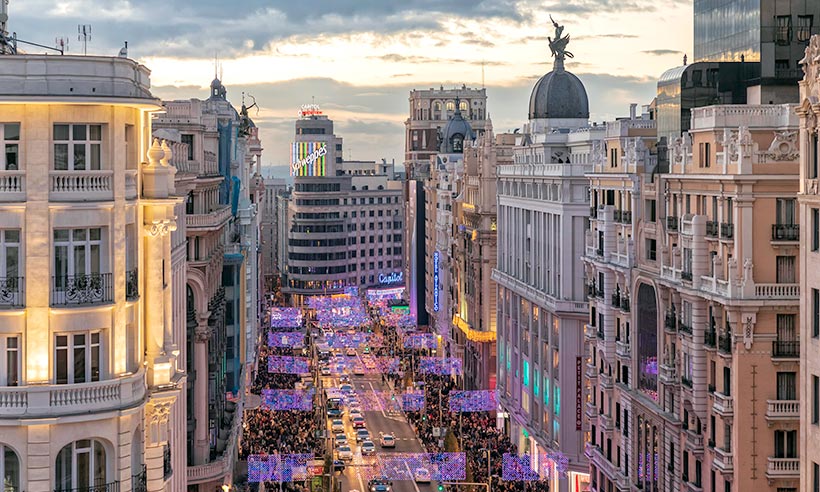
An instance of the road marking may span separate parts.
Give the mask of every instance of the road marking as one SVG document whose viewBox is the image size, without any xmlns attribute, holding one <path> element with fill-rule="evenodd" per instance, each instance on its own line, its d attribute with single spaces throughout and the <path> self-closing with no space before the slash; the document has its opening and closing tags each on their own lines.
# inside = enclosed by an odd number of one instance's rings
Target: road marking
<svg viewBox="0 0 820 492">
<path fill-rule="evenodd" d="M 415 480 L 415 477 L 413 473 L 410 469 L 409 464 L 405 460 L 404 464 L 409 473 L 411 483 L 415 489 L 416 492 L 420 492 L 418 485 Z"/>
</svg>

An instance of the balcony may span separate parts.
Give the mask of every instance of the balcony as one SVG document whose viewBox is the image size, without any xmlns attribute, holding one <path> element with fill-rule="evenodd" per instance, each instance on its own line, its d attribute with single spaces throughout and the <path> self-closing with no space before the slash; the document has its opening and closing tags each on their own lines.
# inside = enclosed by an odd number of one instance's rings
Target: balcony
<svg viewBox="0 0 820 492">
<path fill-rule="evenodd" d="M 80 487 L 72 489 L 56 488 L 55 487 L 54 492 L 120 492 L 120 482 L 118 481 L 108 483 L 104 484 L 98 484 L 85 487 Z"/>
<path fill-rule="evenodd" d="M 630 343 L 627 341 L 616 341 L 616 356 L 624 358 L 628 358 L 631 356 L 631 352 Z"/>
<path fill-rule="evenodd" d="M 687 324 L 681 319 L 679 323 L 679 331 L 686 334 L 691 335 L 693 333 L 691 325 Z"/>
<path fill-rule="evenodd" d="M 227 222 L 231 215 L 231 207 L 226 205 L 207 213 L 185 215 L 186 227 L 188 230 L 203 231 L 214 231 L 223 227 Z"/>
<path fill-rule="evenodd" d="M 163 479 L 168 480 L 171 476 L 173 472 L 172 467 L 172 458 L 170 445 L 165 445 L 163 449 Z"/>
<path fill-rule="evenodd" d="M 620 306 L 620 299 L 621 299 L 619 291 L 617 291 L 611 295 L 611 303 L 612 307 L 617 308 L 621 307 Z"/>
<path fill-rule="evenodd" d="M 585 336 L 587 339 L 592 340 L 596 338 L 596 327 L 592 325 L 586 324 L 584 326 L 584 332 Z"/>
<path fill-rule="evenodd" d="M 666 217 L 666 226 L 669 232 L 677 232 L 679 229 L 679 224 L 678 217 Z"/>
<path fill-rule="evenodd" d="M 772 242 L 798 242 L 800 237 L 799 230 L 799 224 L 772 224 Z"/>
<path fill-rule="evenodd" d="M 605 333 L 602 327 L 598 327 L 597 330 L 596 334 L 598 339 L 603 340 L 605 340 Z"/>
<path fill-rule="evenodd" d="M 693 384 L 692 380 L 685 376 L 681 376 L 680 380 L 682 385 L 691 389 L 693 385 Z"/>
<path fill-rule="evenodd" d="M 682 272 L 681 270 L 681 277 L 682 279 L 687 281 L 691 281 L 693 277 L 693 273 L 690 271 L 683 270 Z"/>
<path fill-rule="evenodd" d="M 0 277 L 0 308 L 19 308 L 25 306 L 24 289 L 24 277 Z"/>
<path fill-rule="evenodd" d="M 716 348 L 717 342 L 717 336 L 716 331 L 712 330 L 707 330 L 704 335 L 704 345 L 707 347 Z"/>
<path fill-rule="evenodd" d="M 595 365 L 587 364 L 586 366 L 585 375 L 588 380 L 593 380 L 597 379 L 598 374 L 598 370 L 596 366 Z"/>
<path fill-rule="evenodd" d="M 143 401 L 146 389 L 144 373 L 142 369 L 138 373 L 111 380 L 90 383 L 51 385 L 34 385 L 15 387 L 0 387 L 0 415 L 4 418 L 51 418 L 55 415 L 65 416 L 72 415 L 82 415 L 131 408 Z"/>
<path fill-rule="evenodd" d="M 599 383 L 601 388 L 606 389 L 613 389 L 613 380 L 612 376 L 605 373 L 599 373 Z"/>
<path fill-rule="evenodd" d="M 613 420 L 611 416 L 601 413 L 598 418 L 598 422 L 601 429 L 605 432 L 612 432 L 614 429 Z"/>
<path fill-rule="evenodd" d="M 679 382 L 676 373 L 676 369 L 674 365 L 659 364 L 659 378 L 661 382 L 670 385 L 675 385 Z"/>
<path fill-rule="evenodd" d="M 723 333 L 718 338 L 718 350 L 722 353 L 727 355 L 732 353 L 732 341 L 730 333 Z"/>
<path fill-rule="evenodd" d="M 621 214 L 621 218 L 620 222 L 628 225 L 632 223 L 632 212 L 630 211 L 623 211 Z"/>
<path fill-rule="evenodd" d="M 142 465 L 141 471 L 131 477 L 131 482 L 132 492 L 147 492 L 147 470 L 146 465 Z"/>
<path fill-rule="evenodd" d="M 733 239 L 734 233 L 734 224 L 730 223 L 721 223 L 720 228 L 720 238 L 728 240 L 729 239 Z"/>
<path fill-rule="evenodd" d="M 92 171 L 50 171 L 50 189 L 49 198 L 53 201 L 76 201 L 80 202 L 93 201 L 104 201 L 113 200 L 113 170 L 94 170 Z"/>
<path fill-rule="evenodd" d="M 0 171 L 0 202 L 10 202 L 25 201 L 26 197 L 25 180 L 25 171 L 18 170 L 12 171 L 6 171 Z"/>
<path fill-rule="evenodd" d="M 621 211 L 616 209 L 613 213 L 613 218 L 614 222 L 619 223 L 622 221 L 622 213 Z"/>
<path fill-rule="evenodd" d="M 53 276 L 52 281 L 51 306 L 82 305 L 108 303 L 113 301 L 112 277 L 111 273 L 65 276 Z"/>
<path fill-rule="evenodd" d="M 665 328 L 667 332 L 674 333 L 677 331 L 677 319 L 673 311 L 667 311 L 665 318 Z"/>
<path fill-rule="evenodd" d="M 719 223 L 715 221 L 706 221 L 706 236 L 708 237 L 717 238 L 719 235 Z"/>
<path fill-rule="evenodd" d="M 800 402 L 797 400 L 767 400 L 767 409 L 765 417 L 769 421 L 798 421 L 800 417 Z"/>
<path fill-rule="evenodd" d="M 139 298 L 139 294 L 138 269 L 134 269 L 126 272 L 126 299 L 131 301 Z"/>
<path fill-rule="evenodd" d="M 603 257 L 604 255 L 604 251 L 602 247 L 600 247 L 596 249 L 596 255 L 600 257 Z"/>
<path fill-rule="evenodd" d="M 775 283 L 773 284 L 755 284 L 755 297 L 760 298 L 790 300 L 797 300 L 800 296 L 800 288 L 799 284 Z"/>
<path fill-rule="evenodd" d="M 717 391 L 713 393 L 714 400 L 713 407 L 713 411 L 717 414 L 726 417 L 733 415 L 733 397 L 729 395 L 725 395 Z"/>
<path fill-rule="evenodd" d="M 630 300 L 628 296 L 622 296 L 620 302 L 620 307 L 621 311 L 628 313 L 630 312 Z"/>
<path fill-rule="evenodd" d="M 772 342 L 772 358 L 777 359 L 799 359 L 800 355 L 800 341 L 781 341 L 777 340 Z"/>
<path fill-rule="evenodd" d="M 686 445 L 689 450 L 699 453 L 703 451 L 704 447 L 704 442 L 703 435 L 697 433 L 692 430 L 686 430 Z"/>
<path fill-rule="evenodd" d="M 125 171 L 125 195 L 126 199 L 133 199 L 137 198 L 138 194 L 138 179 L 137 177 L 138 173 L 138 169 L 129 169 Z"/>
<path fill-rule="evenodd" d="M 768 478 L 799 478 L 800 474 L 800 458 L 779 458 L 769 457 L 766 474 Z"/>
<path fill-rule="evenodd" d="M 598 409 L 596 405 L 592 402 L 587 402 L 586 404 L 586 408 L 585 412 L 587 416 L 590 420 L 597 418 L 598 414 Z"/>
</svg>

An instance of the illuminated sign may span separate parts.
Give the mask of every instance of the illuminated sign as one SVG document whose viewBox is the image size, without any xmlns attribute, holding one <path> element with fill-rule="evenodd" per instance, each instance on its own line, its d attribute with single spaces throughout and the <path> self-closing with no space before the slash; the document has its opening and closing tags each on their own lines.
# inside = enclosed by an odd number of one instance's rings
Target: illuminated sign
<svg viewBox="0 0 820 492">
<path fill-rule="evenodd" d="M 433 297 L 434 305 L 434 312 L 438 312 L 440 307 L 439 302 L 439 267 L 440 255 L 439 251 L 435 251 L 433 257 L 434 287 Z"/>
<path fill-rule="evenodd" d="M 384 284 L 387 285 L 399 283 L 403 282 L 403 272 L 393 272 L 389 274 L 379 274 L 378 279 L 380 284 Z"/>
<path fill-rule="evenodd" d="M 321 110 L 319 105 L 315 104 L 305 104 L 300 107 L 298 114 L 299 118 L 306 118 L 312 116 L 322 115 L 323 113 Z"/>
<path fill-rule="evenodd" d="M 301 177 L 310 176 L 326 176 L 326 157 L 328 150 L 325 142 L 294 142 L 292 145 L 291 160 L 291 176 L 297 176 Z"/>
<path fill-rule="evenodd" d="M 582 430 L 582 376 L 582 357 L 576 357 L 576 413 L 576 430 Z"/>
</svg>

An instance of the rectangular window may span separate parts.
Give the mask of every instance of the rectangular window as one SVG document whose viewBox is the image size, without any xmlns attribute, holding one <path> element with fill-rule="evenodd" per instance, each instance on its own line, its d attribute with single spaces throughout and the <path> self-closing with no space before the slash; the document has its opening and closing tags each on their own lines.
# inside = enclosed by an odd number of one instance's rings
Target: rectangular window
<svg viewBox="0 0 820 492">
<path fill-rule="evenodd" d="M 775 40 L 778 45 L 787 45 L 791 43 L 792 27 L 792 20 L 791 15 L 780 15 L 775 17 L 776 21 L 776 27 Z"/>
<path fill-rule="evenodd" d="M 818 153 L 818 147 L 820 143 L 820 138 L 816 132 L 812 132 L 810 140 L 811 145 L 810 152 L 810 167 L 808 171 L 808 175 L 809 179 L 817 179 L 820 172 L 820 156 Z"/>
<path fill-rule="evenodd" d="M 0 149 L 4 149 L 0 157 L 0 169 L 12 171 L 19 170 L 20 163 L 19 154 L 20 146 L 19 142 L 20 138 L 20 123 L 6 123 L 0 125 Z"/>
<path fill-rule="evenodd" d="M 53 128 L 54 154 L 54 170 L 80 171 L 85 170 L 101 170 L 102 125 L 55 124 Z"/>
<path fill-rule="evenodd" d="M 777 372 L 777 400 L 784 400 L 793 401 L 797 400 L 797 380 L 795 372 Z"/>
<path fill-rule="evenodd" d="M 72 384 L 99 381 L 101 370 L 100 349 L 101 337 L 100 332 L 75 332 L 68 334 L 59 334 L 55 336 L 55 384 Z"/>
<path fill-rule="evenodd" d="M 774 452 L 775 458 L 797 458 L 797 430 L 777 430 L 774 434 L 775 447 Z"/>
<path fill-rule="evenodd" d="M 194 160 L 194 135 L 188 134 L 181 134 L 181 143 L 187 145 L 187 160 Z"/>
<path fill-rule="evenodd" d="M 812 32 L 813 22 L 813 15 L 798 15 L 797 18 L 796 31 L 796 35 L 797 41 L 801 42 L 805 42 L 809 41 Z"/>
<path fill-rule="evenodd" d="M 812 462 L 812 492 L 820 492 L 820 466 L 816 463 Z"/>
<path fill-rule="evenodd" d="M 816 425 L 820 424 L 820 377 L 812 374 L 812 424 Z"/>
<path fill-rule="evenodd" d="M 656 250 L 657 246 L 656 247 L 657 242 L 656 239 L 652 239 L 646 238 L 646 256 L 647 260 L 654 261 L 656 260 L 657 254 Z"/>
<path fill-rule="evenodd" d="M 786 199 L 782 198 L 778 198 L 776 201 L 776 224 L 781 225 L 794 225 L 796 222 L 796 200 L 791 198 Z"/>
<path fill-rule="evenodd" d="M 0 386 L 17 386 L 21 383 L 19 379 L 21 370 L 20 343 L 20 335 L 4 335 L 0 337 Z"/>
<path fill-rule="evenodd" d="M 796 274 L 796 256 L 776 256 L 776 283 L 797 283 Z"/>
<path fill-rule="evenodd" d="M 812 223 L 812 236 L 811 251 L 817 252 L 820 248 L 820 209 L 815 209 L 811 209 Z"/>
</svg>

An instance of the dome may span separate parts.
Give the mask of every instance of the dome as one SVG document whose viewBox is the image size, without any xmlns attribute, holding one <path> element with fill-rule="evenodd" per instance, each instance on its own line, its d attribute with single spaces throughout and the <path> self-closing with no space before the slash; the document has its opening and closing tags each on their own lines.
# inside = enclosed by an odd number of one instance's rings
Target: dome
<svg viewBox="0 0 820 492">
<path fill-rule="evenodd" d="M 529 119 L 555 118 L 566 119 L 589 119 L 589 105 L 587 93 L 582 82 L 573 74 L 560 67 L 556 68 L 539 79 L 532 91 L 529 107 Z"/>
<path fill-rule="evenodd" d="M 463 117 L 459 107 L 459 103 L 457 100 L 455 113 L 449 119 L 441 134 L 440 153 L 463 153 L 463 144 L 465 140 L 474 140 L 475 136 L 469 123 Z"/>
</svg>

